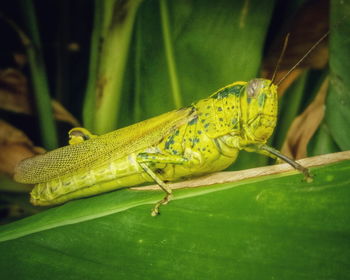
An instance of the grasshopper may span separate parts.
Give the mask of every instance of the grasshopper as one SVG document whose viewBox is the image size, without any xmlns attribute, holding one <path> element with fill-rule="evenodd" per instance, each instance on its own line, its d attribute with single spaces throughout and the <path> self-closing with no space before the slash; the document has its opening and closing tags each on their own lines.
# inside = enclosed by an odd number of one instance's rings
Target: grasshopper
<svg viewBox="0 0 350 280">
<path fill-rule="evenodd" d="M 156 182 L 165 193 L 165 197 L 152 208 L 152 216 L 158 215 L 161 204 L 166 204 L 171 198 L 172 192 L 166 182 L 183 179 L 222 170 L 234 163 L 240 150 L 259 153 L 274 158 L 280 158 L 304 174 L 305 178 L 310 178 L 309 170 L 266 144 L 276 125 L 278 108 L 277 86 L 283 78 L 275 85 L 272 80 L 256 78 L 247 82 L 239 81 L 223 87 L 205 99 L 200 100 L 190 106 L 164 114 L 100 136 L 94 135 L 84 128 L 74 128 L 69 133 L 69 145 L 22 161 L 16 167 L 14 179 L 19 182 L 36 185 L 31 193 L 31 204 L 43 206 L 59 204 L 75 199 L 150 182 Z M 291 72 L 328 34 L 324 35 L 289 72 Z M 287 43 L 287 38 L 280 59 L 281 59 Z"/>
</svg>

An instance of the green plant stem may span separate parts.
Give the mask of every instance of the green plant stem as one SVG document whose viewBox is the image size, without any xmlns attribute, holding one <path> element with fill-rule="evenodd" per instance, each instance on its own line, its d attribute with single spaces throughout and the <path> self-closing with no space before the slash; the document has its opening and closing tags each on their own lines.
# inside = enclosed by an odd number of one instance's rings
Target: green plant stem
<svg viewBox="0 0 350 280">
<path fill-rule="evenodd" d="M 97 83 L 98 68 L 99 64 L 100 54 L 99 50 L 102 27 L 103 6 L 103 2 L 96 0 L 94 3 L 94 12 L 93 27 L 90 44 L 90 51 L 89 68 L 87 85 L 84 102 L 83 109 L 83 120 L 84 126 L 88 129 L 93 129 L 93 125 L 95 116 L 96 89 Z"/>
<path fill-rule="evenodd" d="M 141 28 L 141 23 L 140 19 L 136 19 L 135 43 L 135 58 L 134 62 L 135 74 L 135 95 L 134 102 L 134 120 L 137 121 L 141 121 L 142 119 L 142 115 L 141 96 L 142 92 L 141 75 L 141 67 L 142 49 Z"/>
<path fill-rule="evenodd" d="M 172 92 L 173 100 L 176 108 L 180 108 L 182 105 L 182 101 L 181 94 L 176 67 L 175 58 L 172 39 L 171 37 L 170 24 L 169 20 L 167 0 L 160 0 L 160 9 L 162 28 L 164 44 L 165 48 L 166 58 L 169 74 L 169 76 Z"/>
<path fill-rule="evenodd" d="M 122 87 L 129 47 L 136 12 L 141 0 L 120 1 L 110 0 L 102 2 L 105 4 L 103 13 L 104 23 L 102 34 L 106 34 L 104 38 L 100 59 L 99 72 L 97 80 L 96 91 L 97 100 L 95 104 L 96 108 L 96 113 L 94 123 L 94 131 L 99 134 L 105 133 L 116 128 L 118 120 L 118 113 L 120 106 L 120 102 L 122 91 Z"/>
<path fill-rule="evenodd" d="M 27 39 L 25 44 L 26 48 L 31 72 L 33 89 L 37 108 L 41 135 L 44 147 L 47 149 L 53 149 L 57 147 L 57 135 L 52 109 L 47 76 L 41 50 L 40 37 L 34 7 L 32 1 L 28 0 L 21 0 L 21 4 L 24 14 L 26 23 L 31 41 Z M 22 34 L 22 41 L 24 34 Z"/>
</svg>

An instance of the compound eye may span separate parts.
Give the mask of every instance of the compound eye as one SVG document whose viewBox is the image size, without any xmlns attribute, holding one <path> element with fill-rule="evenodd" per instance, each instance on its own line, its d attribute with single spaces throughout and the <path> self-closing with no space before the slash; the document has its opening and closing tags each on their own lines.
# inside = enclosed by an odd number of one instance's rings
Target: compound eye
<svg viewBox="0 0 350 280">
<path fill-rule="evenodd" d="M 262 80 L 258 79 L 254 79 L 249 82 L 247 86 L 247 96 L 250 98 L 256 97 L 258 94 L 260 89 L 263 88 L 263 84 Z"/>
</svg>

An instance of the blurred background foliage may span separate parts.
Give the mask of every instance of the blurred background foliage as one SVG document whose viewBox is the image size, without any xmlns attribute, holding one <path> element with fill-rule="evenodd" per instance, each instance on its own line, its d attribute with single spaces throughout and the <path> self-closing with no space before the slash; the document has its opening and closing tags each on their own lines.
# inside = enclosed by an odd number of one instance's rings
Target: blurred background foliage
<svg viewBox="0 0 350 280">
<path fill-rule="evenodd" d="M 271 140 L 272 145 L 293 157 L 298 158 L 349 149 L 349 89 L 349 81 L 345 79 L 349 66 L 348 36 L 349 6 L 334 0 L 331 5 L 328 0 L 270 1 L 247 0 L 235 1 L 186 0 L 172 1 L 161 0 L 51 1 L 14 0 L 0 3 L 0 33 L 2 37 L 0 48 L 0 210 L 2 224 L 40 211 L 27 203 L 28 192 L 31 187 L 17 184 L 11 180 L 15 164 L 22 159 L 42 152 L 42 148 L 50 149 L 67 144 L 67 132 L 71 127 L 82 125 L 98 134 L 104 133 L 191 103 L 206 97 L 219 88 L 232 82 L 260 77 L 271 78 L 286 35 L 291 32 L 288 48 L 277 76 L 277 82 L 327 30 L 331 30 L 329 51 L 327 39 L 281 84 L 279 93 L 281 97 L 278 126 Z M 268 164 L 268 158 L 242 152 L 238 160 L 230 169 L 236 170 Z M 328 52 L 332 61 L 328 67 Z M 329 15 L 333 24 L 329 28 Z"/>
</svg>

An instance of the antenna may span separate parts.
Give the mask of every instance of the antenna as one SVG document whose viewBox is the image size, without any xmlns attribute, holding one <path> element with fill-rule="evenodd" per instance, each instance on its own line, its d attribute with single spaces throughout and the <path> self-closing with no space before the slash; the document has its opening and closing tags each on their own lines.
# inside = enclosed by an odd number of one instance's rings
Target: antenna
<svg viewBox="0 0 350 280">
<path fill-rule="evenodd" d="M 329 34 L 329 31 L 327 31 L 315 44 L 311 47 L 297 63 L 275 84 L 278 86 L 280 85 L 282 81 L 283 81 L 289 76 L 291 72 L 295 70 L 298 65 L 316 48 Z"/>
<path fill-rule="evenodd" d="M 273 74 L 271 81 L 271 84 L 269 85 L 272 85 L 276 77 L 277 72 L 281 63 L 283 57 L 285 53 L 287 47 L 290 34 L 291 33 L 288 33 L 285 38 L 283 48 L 279 57 L 274 71 Z"/>
</svg>

